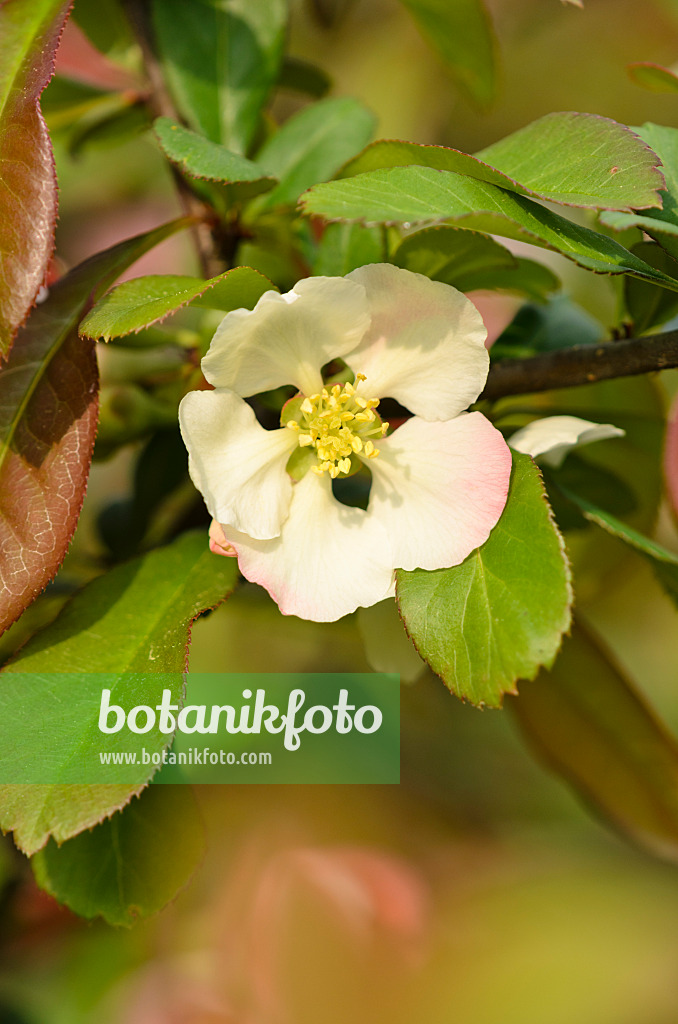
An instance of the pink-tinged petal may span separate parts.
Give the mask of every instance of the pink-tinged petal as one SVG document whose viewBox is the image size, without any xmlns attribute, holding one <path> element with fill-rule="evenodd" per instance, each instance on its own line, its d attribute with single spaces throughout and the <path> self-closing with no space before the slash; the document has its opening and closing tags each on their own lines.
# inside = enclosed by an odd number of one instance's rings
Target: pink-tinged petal
<svg viewBox="0 0 678 1024">
<path fill-rule="evenodd" d="M 556 468 L 560 466 L 571 449 L 601 440 L 624 436 L 625 431 L 611 424 L 602 424 L 571 416 L 564 415 L 547 417 L 535 420 L 517 431 L 509 438 L 509 444 L 515 450 L 536 458 Z"/>
<path fill-rule="evenodd" d="M 664 455 L 664 470 L 670 502 L 675 516 L 678 517 L 678 399 L 673 405 L 668 421 L 666 435 Z"/>
<path fill-rule="evenodd" d="M 515 296 L 482 290 L 466 292 L 467 298 L 471 301 L 481 315 L 487 332 L 485 347 L 489 350 L 498 338 L 513 320 L 520 307 L 524 304 L 524 300 Z"/>
<path fill-rule="evenodd" d="M 392 556 L 387 536 L 381 524 L 361 509 L 344 506 L 334 499 L 328 474 L 321 476 L 309 471 L 294 488 L 289 515 L 278 539 L 266 541 L 256 541 L 228 527 L 224 529 L 226 539 L 236 548 L 240 570 L 247 579 L 263 586 L 277 603 L 281 613 L 315 621 L 334 621 L 362 607 L 368 606 L 383 599 L 392 584 Z"/>
<path fill-rule="evenodd" d="M 344 278 L 317 277 L 300 280 L 291 292 L 281 295 L 274 291 L 265 292 L 253 310 L 240 309 L 228 313 L 217 329 L 208 352 L 202 362 L 202 369 L 207 380 L 217 387 L 230 389 L 244 397 L 291 383 L 307 396 L 317 392 L 322 388 L 321 367 L 334 358 L 343 356 L 357 345 L 367 329 L 370 321 L 365 292 L 360 285 Z"/>
<path fill-rule="evenodd" d="M 223 390 L 190 392 L 181 402 L 179 412 L 182 435 L 189 453 L 189 471 L 194 484 L 202 494 L 211 516 L 223 525 L 229 525 L 259 539 L 278 537 L 288 513 L 293 486 L 285 468 L 290 454 L 297 443 L 296 435 L 289 428 L 267 431 L 259 425 L 251 408 L 233 392 Z"/>
<path fill-rule="evenodd" d="M 432 570 L 459 564 L 476 548 L 485 542 L 502 513 L 507 497 L 511 467 L 510 451 L 500 432 L 480 413 L 472 412 L 443 423 L 433 423 L 414 417 L 378 444 L 380 455 L 368 461 L 373 477 L 368 513 L 380 521 L 388 533 L 394 555 L 394 567 L 410 570 L 417 568 Z"/>
<path fill-rule="evenodd" d="M 226 539 L 221 525 L 214 519 L 210 525 L 209 534 L 209 547 L 211 552 L 221 556 L 230 557 L 237 557 L 237 553 L 235 549 Z"/>
<path fill-rule="evenodd" d="M 489 366 L 489 357 L 485 347 L 486 331 L 480 313 L 463 294 L 449 285 L 431 281 L 424 276 L 386 264 L 373 264 L 352 272 L 347 277 L 365 287 L 372 320 L 370 328 L 358 346 L 346 359 L 352 370 L 365 375 L 367 379 L 361 390 L 367 397 L 392 397 L 414 413 L 428 420 L 448 420 L 457 415 L 477 399 L 485 384 Z"/>
</svg>

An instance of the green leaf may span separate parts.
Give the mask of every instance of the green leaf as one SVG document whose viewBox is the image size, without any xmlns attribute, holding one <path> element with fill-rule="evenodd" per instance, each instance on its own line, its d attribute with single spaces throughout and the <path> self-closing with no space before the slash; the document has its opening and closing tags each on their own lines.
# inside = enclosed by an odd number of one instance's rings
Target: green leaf
<svg viewBox="0 0 678 1024">
<path fill-rule="evenodd" d="M 278 180 L 259 165 L 236 153 L 232 153 L 223 146 L 187 129 L 168 118 L 160 117 L 154 123 L 154 131 L 166 156 L 186 173 L 195 178 L 226 183 L 240 186 L 237 195 L 238 199 L 246 199 L 272 188 Z"/>
<path fill-rule="evenodd" d="M 257 213 L 278 206 L 295 204 L 301 193 L 315 183 L 333 177 L 343 164 L 368 143 L 374 132 L 376 121 L 375 116 L 358 101 L 349 97 L 326 99 L 310 105 L 286 121 L 278 131 L 268 139 L 257 155 L 257 163 L 279 179 L 279 184 L 255 205 Z"/>
<path fill-rule="evenodd" d="M 358 224 L 329 224 L 325 229 L 319 244 L 314 269 L 315 275 L 336 276 L 344 276 L 353 270 L 368 264 L 384 261 L 384 246 L 382 229 L 376 227 L 368 228 Z"/>
<path fill-rule="evenodd" d="M 591 114 L 571 113 L 554 113 L 541 118 L 476 154 L 477 159 L 487 162 L 523 185 L 532 194 L 551 201 L 584 207 L 613 209 L 659 207 L 662 202 L 656 191 L 664 186 L 656 154 L 630 129 L 610 119 Z"/>
<path fill-rule="evenodd" d="M 168 86 L 180 112 L 193 130 L 237 153 L 246 153 L 258 129 L 261 111 L 277 78 L 282 58 L 288 7 L 285 0 L 212 0 L 152 0 L 151 8 L 158 52 Z"/>
<path fill-rule="evenodd" d="M 489 236 L 468 230 L 446 227 L 436 227 L 417 232 L 406 237 L 395 252 L 393 262 L 397 265 L 451 285 L 465 292 L 481 289 L 508 291 L 527 296 L 535 301 L 544 301 L 549 294 L 559 288 L 559 281 L 549 268 L 534 261 L 517 257 Z"/>
<path fill-rule="evenodd" d="M 278 81 L 278 87 L 302 93 L 316 99 L 324 97 L 331 87 L 332 81 L 324 70 L 306 61 L 290 56 L 286 56 L 282 64 Z"/>
<path fill-rule="evenodd" d="M 101 52 L 115 57 L 124 54 L 135 42 L 133 32 L 118 0 L 78 0 L 73 13 L 74 20 L 96 48 Z"/>
<path fill-rule="evenodd" d="M 612 120 L 585 113 L 555 113 L 543 117 L 474 156 L 452 149 L 391 140 L 377 141 L 343 168 L 341 177 L 346 177 L 384 168 L 400 166 L 421 166 L 463 174 L 525 196 L 563 204 L 597 209 L 618 210 L 662 205 L 658 191 L 664 184 L 656 154 L 633 131 Z"/>
<path fill-rule="evenodd" d="M 605 328 L 567 296 L 563 295 L 555 298 L 545 305 L 523 305 L 492 347 L 491 358 L 526 358 L 539 353 L 585 344 L 594 344 L 603 340 L 605 336 Z"/>
<path fill-rule="evenodd" d="M 652 62 L 636 62 L 627 65 L 627 71 L 631 80 L 636 84 L 652 92 L 659 93 L 678 93 L 678 75 L 670 69 Z"/>
<path fill-rule="evenodd" d="M 674 602 L 678 605 L 678 556 L 603 509 L 598 508 L 580 495 L 567 488 L 563 488 L 567 498 L 576 504 L 582 511 L 586 519 L 596 524 L 608 533 L 622 541 L 634 549 L 649 561 L 660 582 Z"/>
<path fill-rule="evenodd" d="M 576 627 L 571 640 L 566 640 L 554 668 L 522 686 L 519 697 L 509 704 L 526 736 L 541 757 L 580 793 L 581 797 L 631 840 L 652 854 L 678 861 L 678 746 L 593 637 Z"/>
<path fill-rule="evenodd" d="M 268 279 L 249 267 L 238 267 L 209 280 L 175 275 L 151 275 L 127 281 L 108 292 L 85 317 L 80 326 L 81 337 L 108 339 L 139 331 L 185 306 L 191 305 L 228 311 L 238 308 L 252 308 L 263 294 L 274 287 Z"/>
<path fill-rule="evenodd" d="M 678 292 L 678 282 L 647 265 L 612 239 L 570 221 L 524 197 L 479 180 L 449 171 L 440 171 L 425 167 L 395 167 L 361 174 L 351 179 L 319 184 L 309 190 L 301 199 L 305 213 L 333 220 L 410 224 L 443 219 L 463 220 L 465 227 L 529 242 L 558 252 L 585 268 L 598 273 L 617 274 L 626 272 Z"/>
<path fill-rule="evenodd" d="M 60 566 L 75 529 L 85 491 L 97 422 L 98 371 L 92 345 L 77 338 L 77 324 L 91 297 L 100 296 L 121 273 L 147 251 L 189 222 L 180 220 L 118 244 L 84 262 L 51 287 L 48 299 L 36 308 L 19 335 L 6 366 L 0 369 L 0 554 L 0 632 L 12 623 L 44 588 Z"/>
<path fill-rule="evenodd" d="M 580 457 L 594 467 L 618 476 L 633 496 L 634 510 L 628 521 L 641 532 L 652 531 L 663 489 L 661 459 L 663 439 L 666 427 L 665 400 L 650 375 L 598 382 L 578 387 L 501 399 L 493 408 L 494 422 L 504 430 L 510 422 L 515 426 L 521 426 L 534 416 L 569 415 L 597 422 L 609 422 L 625 431 L 625 436 L 603 444 L 588 446 L 581 450 Z M 606 594 L 609 583 L 606 573 L 618 568 L 626 553 L 621 545 L 592 528 L 568 536 L 568 552 L 580 590 L 589 594 Z M 576 341 L 577 321 L 572 321 L 571 340 Z M 563 321 L 563 341 L 566 340 L 567 321 Z M 585 321 L 581 321 L 582 337 L 586 337 Z M 552 302 L 544 310 L 551 310 Z"/>
<path fill-rule="evenodd" d="M 533 678 L 541 666 L 552 664 L 570 622 L 571 587 L 569 569 L 561 538 L 551 516 L 538 469 L 530 458 L 513 452 L 514 465 L 507 504 L 488 541 L 458 566 L 429 572 L 421 570 L 397 571 L 396 595 L 404 625 L 419 653 L 457 696 L 480 706 L 500 707 L 504 692 L 516 692 L 517 680 Z"/>
<path fill-rule="evenodd" d="M 475 103 L 482 107 L 488 107 L 494 98 L 496 87 L 496 46 L 491 22 L 482 0 L 456 0 L 452 3 L 447 0 L 400 0 L 411 13 L 423 36 L 441 56 L 460 90 Z"/>
<path fill-rule="evenodd" d="M 0 675 L 0 764 L 3 778 L 11 777 L 12 766 L 19 757 L 39 772 L 40 765 L 48 763 L 52 777 L 58 764 L 62 778 L 72 782 L 78 771 L 78 751 L 99 751 L 101 743 L 98 720 L 102 686 L 98 673 L 107 673 L 112 702 L 157 705 L 165 687 L 171 689 L 175 703 L 182 695 L 191 623 L 201 612 L 222 602 L 234 589 L 238 572 L 233 560 L 218 557 L 209 551 L 206 534 L 199 531 L 185 534 L 170 545 L 122 565 L 93 581 L 74 597 L 51 625 L 31 639 Z M 144 787 L 156 768 L 139 764 L 130 769 L 130 782 L 92 785 L 0 785 L 0 829 L 13 831 L 16 844 L 30 855 L 43 847 L 51 834 L 59 843 L 90 827 L 123 806 Z M 161 737 L 128 735 L 120 749 L 133 750 L 137 738 L 140 746 L 162 748 Z M 33 686 L 26 690 L 26 673 L 35 673 Z M 68 691 L 68 682 L 78 673 L 78 686 Z"/>
<path fill-rule="evenodd" d="M 184 887 L 202 858 L 204 847 L 204 826 L 191 788 L 187 786 L 151 786 L 137 799 L 92 830 L 83 833 L 59 846 L 53 840 L 32 858 L 32 865 L 38 885 L 83 918 L 93 918 L 99 916 L 114 926 L 131 926 L 139 920 L 158 912 Z"/>
<path fill-rule="evenodd" d="M 678 296 L 674 293 L 628 276 L 624 281 L 624 295 L 625 305 L 633 323 L 634 334 L 638 335 L 666 323 L 678 314 Z M 642 242 L 633 247 L 632 253 L 664 273 L 670 274 L 678 272 L 678 264 L 664 249 L 654 242 Z"/>
<path fill-rule="evenodd" d="M 600 214 L 601 223 L 616 231 L 636 227 L 640 228 L 661 244 L 665 244 L 666 236 L 678 236 L 678 129 L 647 123 L 637 130 L 641 137 L 661 159 L 666 188 L 660 195 L 663 205 L 661 209 L 627 213 L 610 211 Z"/>
<path fill-rule="evenodd" d="M 54 56 L 70 5 L 69 0 L 11 0 L 0 5 L 0 210 L 0 251 L 3 255 L 0 279 L 0 362 L 7 357 L 17 330 L 24 321 L 42 283 L 53 250 L 57 203 L 56 181 L 50 139 L 40 112 L 39 99 L 53 72 Z"/>
</svg>

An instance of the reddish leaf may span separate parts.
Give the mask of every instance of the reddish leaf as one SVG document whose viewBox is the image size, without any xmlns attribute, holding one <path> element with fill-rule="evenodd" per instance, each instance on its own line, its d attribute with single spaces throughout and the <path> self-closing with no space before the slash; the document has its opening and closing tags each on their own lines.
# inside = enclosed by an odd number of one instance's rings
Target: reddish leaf
<svg viewBox="0 0 678 1024">
<path fill-rule="evenodd" d="M 57 206 L 57 186 L 50 140 L 39 106 L 39 97 L 53 74 L 55 52 L 70 6 L 70 0 L 4 0 L 0 5 L 0 206 L 0 360 L 7 357 L 18 327 L 23 323 L 41 285 L 52 253 Z"/>
<path fill-rule="evenodd" d="M 7 364 L 0 369 L 0 605 L 0 633 L 18 618 L 57 571 L 73 535 L 85 492 L 97 422 L 98 380 L 93 343 L 78 338 L 77 325 L 89 301 L 102 295 L 120 273 L 153 246 L 188 222 L 182 219 L 126 241 L 84 262 L 55 285 L 46 301 L 36 309 L 20 333 Z"/>
</svg>

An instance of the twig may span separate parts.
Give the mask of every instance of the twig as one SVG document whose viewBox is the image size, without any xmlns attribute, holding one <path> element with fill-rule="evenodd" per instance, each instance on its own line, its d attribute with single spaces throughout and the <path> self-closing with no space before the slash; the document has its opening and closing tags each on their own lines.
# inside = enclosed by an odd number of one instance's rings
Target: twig
<svg viewBox="0 0 678 1024">
<path fill-rule="evenodd" d="M 603 380 L 640 374 L 678 367 L 678 331 L 670 331 L 657 335 L 621 341 L 571 347 L 520 360 L 504 359 L 491 366 L 485 389 L 480 398 L 495 400 L 502 397 L 583 385 Z"/>
</svg>

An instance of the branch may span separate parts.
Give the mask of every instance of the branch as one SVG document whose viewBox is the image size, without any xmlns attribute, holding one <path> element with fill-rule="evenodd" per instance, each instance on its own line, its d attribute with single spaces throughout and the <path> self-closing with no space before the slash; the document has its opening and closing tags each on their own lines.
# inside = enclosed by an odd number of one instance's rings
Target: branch
<svg viewBox="0 0 678 1024">
<path fill-rule="evenodd" d="M 545 391 L 553 389 L 578 386 L 603 380 L 640 374 L 678 367 L 678 329 L 653 336 L 562 349 L 521 360 L 506 359 L 491 365 L 485 389 L 479 398 L 494 400 L 507 396 Z"/>
</svg>

